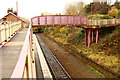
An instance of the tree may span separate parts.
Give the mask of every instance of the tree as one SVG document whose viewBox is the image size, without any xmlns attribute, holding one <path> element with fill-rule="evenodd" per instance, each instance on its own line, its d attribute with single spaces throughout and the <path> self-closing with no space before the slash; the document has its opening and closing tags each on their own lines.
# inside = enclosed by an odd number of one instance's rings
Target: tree
<svg viewBox="0 0 120 80">
<path fill-rule="evenodd" d="M 113 7 L 112 5 L 111 10 L 108 11 L 109 16 L 111 16 L 115 18 L 116 17 L 118 17 L 118 10 L 114 5 Z"/>
<path fill-rule="evenodd" d="M 120 2 L 116 2 L 115 1 L 114 6 L 116 6 L 117 9 L 120 9 Z"/>
<path fill-rule="evenodd" d="M 44 14 L 42 12 L 40 16 L 44 16 Z"/>
<path fill-rule="evenodd" d="M 120 9 L 118 12 L 118 16 L 120 19 Z"/>
<path fill-rule="evenodd" d="M 84 7 L 84 9 L 86 14 L 89 14 L 91 10 L 91 5 L 92 3 L 88 4 Z"/>
<path fill-rule="evenodd" d="M 92 13 L 95 14 L 107 14 L 110 7 L 106 2 L 100 2 L 102 3 L 98 2 L 94 2 L 92 5 Z"/>
<path fill-rule="evenodd" d="M 84 8 L 84 3 L 82 2 L 76 2 L 78 3 L 69 4 L 65 9 L 65 14 L 68 15 L 85 15 Z"/>
<path fill-rule="evenodd" d="M 97 2 L 95 1 L 89 4 L 88 4 L 84 7 L 86 15 L 87 14 L 91 14 L 89 13 L 94 14 L 107 14 L 109 9 L 110 9 L 110 5 L 109 5 L 107 1 L 106 3 L 107 0 L 104 2 L 97 1 L 99 2 Z M 109 1 L 109 3 L 110 3 L 110 2 Z"/>
</svg>

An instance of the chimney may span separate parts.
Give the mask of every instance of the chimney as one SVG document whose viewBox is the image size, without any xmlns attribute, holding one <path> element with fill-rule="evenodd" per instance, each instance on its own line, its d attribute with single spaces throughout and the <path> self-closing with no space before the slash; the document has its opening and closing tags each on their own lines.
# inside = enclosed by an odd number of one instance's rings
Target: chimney
<svg viewBox="0 0 120 80">
<path fill-rule="evenodd" d="M 18 15 L 18 1 L 16 1 L 16 7 L 17 17 Z"/>
</svg>

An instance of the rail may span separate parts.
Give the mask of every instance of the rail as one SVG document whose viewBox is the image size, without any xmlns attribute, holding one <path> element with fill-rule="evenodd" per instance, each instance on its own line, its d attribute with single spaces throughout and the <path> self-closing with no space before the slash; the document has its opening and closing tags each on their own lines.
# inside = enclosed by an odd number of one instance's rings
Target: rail
<svg viewBox="0 0 120 80">
<path fill-rule="evenodd" d="M 8 23 L 0 24 L 0 45 L 2 45 L 2 43 L 7 41 L 8 39 L 12 37 L 13 34 L 21 28 L 21 22 L 10 22 Z"/>
<path fill-rule="evenodd" d="M 21 78 L 19 79 L 26 78 L 35 78 L 35 74 L 33 64 L 35 64 L 33 57 L 33 53 L 32 49 L 33 51 L 32 46 L 32 30 L 31 25 L 30 25 L 25 39 L 24 44 L 20 53 L 20 55 L 18 61 L 14 70 L 11 77 L 11 80 L 13 79 L 14 80 L 14 78 Z"/>
</svg>

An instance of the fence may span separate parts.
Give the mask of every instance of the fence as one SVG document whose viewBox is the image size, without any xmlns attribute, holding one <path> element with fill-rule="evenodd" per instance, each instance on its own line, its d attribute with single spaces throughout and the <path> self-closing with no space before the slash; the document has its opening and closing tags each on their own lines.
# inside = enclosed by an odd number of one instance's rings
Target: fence
<svg viewBox="0 0 120 80">
<path fill-rule="evenodd" d="M 20 53 L 20 55 L 18 61 L 14 70 L 11 77 L 11 80 L 14 80 L 14 78 L 20 78 L 18 79 L 27 78 L 36 78 L 36 72 L 34 71 L 35 69 L 35 64 L 33 51 L 32 46 L 33 48 L 32 39 L 32 29 L 31 24 L 30 26 L 27 33 L 24 43 L 23 47 Z"/>
<path fill-rule="evenodd" d="M 0 44 L 1 44 L 5 41 L 6 41 L 11 37 L 12 37 L 13 34 L 21 28 L 21 22 L 8 22 L 10 23 L 0 24 Z"/>
<path fill-rule="evenodd" d="M 100 26 L 107 25 L 115 25 L 120 24 L 120 19 L 95 19 L 97 20 L 93 19 L 89 19 L 88 21 L 88 25 L 96 25 Z"/>
</svg>

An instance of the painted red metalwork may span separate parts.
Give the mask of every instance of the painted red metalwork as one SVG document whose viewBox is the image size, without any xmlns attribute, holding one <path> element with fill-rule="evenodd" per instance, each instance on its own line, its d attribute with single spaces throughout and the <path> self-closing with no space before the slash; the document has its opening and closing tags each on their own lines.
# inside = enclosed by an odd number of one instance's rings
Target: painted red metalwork
<svg viewBox="0 0 120 80">
<path fill-rule="evenodd" d="M 96 30 L 96 43 L 98 43 L 98 39 L 99 35 L 98 32 L 98 28 L 94 30 Z"/>
<path fill-rule="evenodd" d="M 52 23 L 54 27 L 54 17 L 52 15 Z"/>
<path fill-rule="evenodd" d="M 91 41 L 91 29 L 88 29 L 88 47 L 90 47 Z"/>
<path fill-rule="evenodd" d="M 38 25 L 40 25 L 40 20 L 38 16 Z"/>
<path fill-rule="evenodd" d="M 92 30 L 92 42 L 94 42 L 94 30 Z"/>
<path fill-rule="evenodd" d="M 37 27 L 39 25 L 40 26 L 64 26 L 66 25 L 69 26 L 67 25 L 72 26 L 100 26 L 98 27 L 103 26 L 116 26 L 120 25 L 120 19 L 98 19 L 100 20 L 89 19 L 85 16 L 79 16 L 65 15 L 49 15 L 45 16 L 39 16 L 33 17 L 31 21 L 32 23 L 32 27 Z M 40 25 L 38 23 L 39 20 Z"/>
<path fill-rule="evenodd" d="M 84 29 L 85 33 L 85 45 L 87 46 L 88 37 L 87 36 L 87 29 Z"/>
<path fill-rule="evenodd" d="M 89 19 L 85 16 L 80 16 L 64 15 L 48 15 L 46 16 L 38 16 L 34 17 L 31 19 L 32 23 L 32 27 L 37 27 L 38 25 L 41 26 L 79 26 L 83 28 L 85 28 L 88 30 L 86 31 L 85 29 L 85 34 L 86 38 L 85 40 L 85 44 L 88 45 L 89 48 L 90 46 L 91 41 L 94 42 L 94 28 L 96 32 L 96 43 L 98 43 L 98 39 L 99 35 L 98 32 L 98 28 L 103 27 L 118 26 L 120 26 L 120 19 L 95 19 L 97 20 L 90 18 L 92 19 Z M 92 31 L 92 39 L 91 36 L 91 29 Z M 37 24 L 37 22 L 38 21 L 41 23 Z M 91 13 L 92 15 L 92 10 Z M 36 20 L 39 19 L 41 20 Z"/>
<path fill-rule="evenodd" d="M 82 25 L 87 25 L 88 19 L 84 16 L 72 16 L 68 15 L 70 16 L 64 15 L 58 15 L 52 16 L 54 15 L 49 15 L 47 16 L 41 16 L 33 17 L 32 20 L 32 26 L 35 27 L 33 26 L 38 26 L 39 24 L 35 21 L 40 21 L 40 26 L 58 26 L 71 25 L 72 26 L 73 25 L 77 25 L 75 26 L 79 25 L 77 26 Z M 50 23 L 51 21 L 51 25 Z M 79 18 L 81 19 L 78 19 Z M 39 19 L 41 20 L 38 20 Z"/>
</svg>

